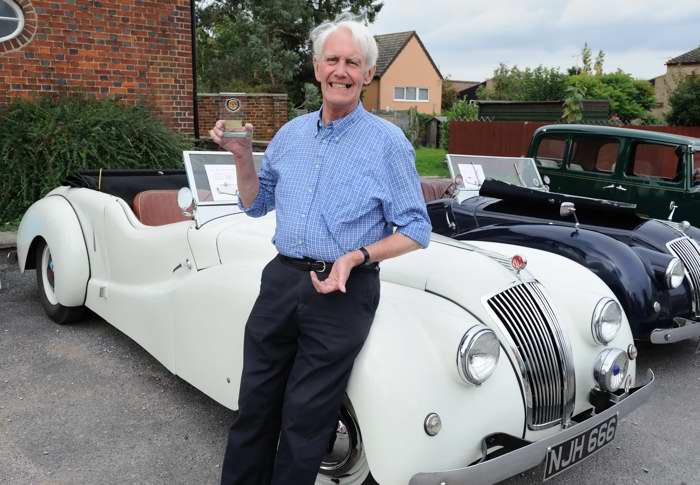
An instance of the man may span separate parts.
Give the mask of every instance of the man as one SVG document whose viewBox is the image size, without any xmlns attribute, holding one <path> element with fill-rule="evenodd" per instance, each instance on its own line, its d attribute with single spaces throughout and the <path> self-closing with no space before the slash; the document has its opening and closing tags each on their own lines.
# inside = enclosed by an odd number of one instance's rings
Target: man
<svg viewBox="0 0 700 485">
<path fill-rule="evenodd" d="M 379 301 L 378 262 L 428 245 L 431 229 L 421 194 L 412 147 L 398 128 L 365 111 L 360 102 L 362 87 L 372 81 L 377 55 L 376 42 L 365 26 L 344 16 L 315 28 L 312 34 L 315 76 L 321 87 L 323 99 L 321 111 L 293 119 L 280 129 L 266 151 L 258 177 L 253 166 L 250 138 L 223 138 L 223 121 L 218 121 L 210 133 L 215 142 L 235 155 L 240 206 L 254 218 L 276 208 L 277 227 L 273 242 L 280 254 L 263 269 L 260 292 L 246 325 L 243 370 L 239 400 L 239 414 L 231 429 L 222 472 L 222 485 L 313 485 L 336 421 L 354 361 L 365 341 Z M 253 127 L 247 124 L 248 136 Z"/>
</svg>

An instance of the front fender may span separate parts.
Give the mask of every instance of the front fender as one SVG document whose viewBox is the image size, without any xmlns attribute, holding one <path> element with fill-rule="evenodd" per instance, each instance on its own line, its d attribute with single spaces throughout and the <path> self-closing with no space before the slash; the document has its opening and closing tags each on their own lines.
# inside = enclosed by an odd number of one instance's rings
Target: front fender
<svg viewBox="0 0 700 485">
<path fill-rule="evenodd" d="M 567 226 L 532 224 L 486 226 L 461 234 L 456 238 L 463 240 L 477 240 L 503 243 L 523 246 L 558 254 L 574 261 L 588 268 L 606 283 L 620 301 L 635 331 L 638 325 L 645 327 L 658 319 L 652 305 L 660 296 L 646 266 L 640 257 L 627 245 L 604 234 L 584 229 L 575 229 Z"/>
<path fill-rule="evenodd" d="M 51 251 L 54 267 L 54 289 L 57 300 L 61 305 L 69 307 L 80 306 L 85 303 L 87 285 L 90 275 L 90 269 L 87 249 L 82 229 L 77 216 L 69 202 L 62 195 L 49 195 L 32 204 L 22 218 L 17 235 L 17 253 L 20 270 L 35 269 L 38 263 L 34 257 L 34 250 L 40 239 L 45 240 Z"/>
<path fill-rule="evenodd" d="M 375 479 L 383 485 L 406 485 L 414 474 L 424 470 L 445 470 L 467 465 L 481 457 L 481 439 L 492 433 L 501 432 L 523 437 L 525 419 L 524 402 L 514 370 L 504 351 L 501 355 L 496 372 L 481 386 L 465 383 L 459 378 L 456 363 L 457 349 L 466 330 L 479 323 L 477 319 L 451 301 L 427 292 L 383 281 L 381 301 L 368 338 L 355 363 L 347 391 L 360 427 L 370 469 Z M 423 429 L 427 414 L 438 413 L 442 420 L 442 429 L 437 436 L 429 437 Z"/>
</svg>

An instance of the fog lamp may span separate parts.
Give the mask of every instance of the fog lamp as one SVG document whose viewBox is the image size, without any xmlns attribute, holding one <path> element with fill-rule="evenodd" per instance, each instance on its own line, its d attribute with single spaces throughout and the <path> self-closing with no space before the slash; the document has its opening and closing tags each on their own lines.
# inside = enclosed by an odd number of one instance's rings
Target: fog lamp
<svg viewBox="0 0 700 485">
<path fill-rule="evenodd" d="M 619 349 L 607 349 L 599 354 L 594 370 L 594 377 L 598 385 L 603 391 L 614 392 L 622 388 L 628 375 L 629 363 L 629 359 L 627 353 Z"/>
</svg>

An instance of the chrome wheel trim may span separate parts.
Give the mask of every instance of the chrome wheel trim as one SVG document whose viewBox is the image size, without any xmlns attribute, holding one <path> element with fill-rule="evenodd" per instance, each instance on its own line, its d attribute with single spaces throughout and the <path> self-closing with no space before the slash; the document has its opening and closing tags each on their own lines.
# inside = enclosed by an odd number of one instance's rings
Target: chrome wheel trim
<svg viewBox="0 0 700 485">
<path fill-rule="evenodd" d="M 48 301 L 52 305 L 57 305 L 58 301 L 56 297 L 54 287 L 55 277 L 53 260 L 48 245 L 45 245 L 43 250 L 41 259 L 42 285 L 44 293 Z"/>
<path fill-rule="evenodd" d="M 321 464 L 315 483 L 317 485 L 360 485 L 364 483 L 370 473 L 363 445 L 359 427 L 353 413 L 348 410 L 347 406 L 344 406 L 339 420 L 336 427 L 336 439 L 332 452 L 325 456 Z"/>
</svg>

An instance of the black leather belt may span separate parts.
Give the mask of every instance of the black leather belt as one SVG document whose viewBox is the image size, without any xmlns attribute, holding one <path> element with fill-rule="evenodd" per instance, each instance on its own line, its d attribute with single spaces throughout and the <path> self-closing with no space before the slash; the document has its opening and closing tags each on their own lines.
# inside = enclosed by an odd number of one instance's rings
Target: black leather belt
<svg viewBox="0 0 700 485">
<path fill-rule="evenodd" d="M 333 262 L 328 262 L 316 260 L 309 258 L 294 258 L 279 254 L 280 260 L 286 264 L 302 271 L 313 271 L 319 273 L 329 273 L 333 265 Z M 357 265 L 354 269 L 367 270 L 372 270 L 377 271 L 379 268 L 379 264 L 375 262 Z"/>
</svg>

